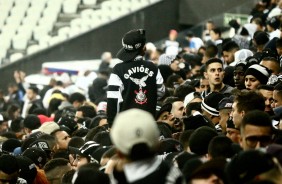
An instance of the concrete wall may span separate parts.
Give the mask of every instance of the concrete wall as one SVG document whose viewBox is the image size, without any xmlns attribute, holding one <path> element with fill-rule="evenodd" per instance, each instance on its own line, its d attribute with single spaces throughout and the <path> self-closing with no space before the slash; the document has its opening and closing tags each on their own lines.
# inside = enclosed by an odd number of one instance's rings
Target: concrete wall
<svg viewBox="0 0 282 184">
<path fill-rule="evenodd" d="M 179 9 L 179 22 L 180 24 L 189 25 L 195 25 L 207 19 L 223 13 L 227 13 L 230 12 L 232 13 L 249 14 L 252 8 L 257 0 L 180 0 Z M 220 20 L 216 20 L 216 22 L 219 26 L 222 21 Z M 237 6 L 242 5 L 241 7 Z"/>
</svg>

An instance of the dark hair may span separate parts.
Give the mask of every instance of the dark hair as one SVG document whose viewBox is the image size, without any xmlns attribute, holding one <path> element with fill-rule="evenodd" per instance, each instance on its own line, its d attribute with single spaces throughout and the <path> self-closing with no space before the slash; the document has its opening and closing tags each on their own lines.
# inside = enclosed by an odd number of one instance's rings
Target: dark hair
<svg viewBox="0 0 282 184">
<path fill-rule="evenodd" d="M 214 33 L 219 35 L 220 37 L 222 32 L 220 28 L 213 28 L 212 30 Z"/>
<path fill-rule="evenodd" d="M 190 85 L 186 84 L 182 84 L 184 85 L 181 85 L 177 88 L 176 88 L 174 92 L 174 96 L 177 97 L 182 101 L 184 101 L 185 98 L 187 94 L 188 94 L 195 91 L 195 88 Z"/>
<path fill-rule="evenodd" d="M 78 92 L 74 92 L 76 93 L 71 94 L 69 98 L 69 102 L 72 104 L 76 101 L 83 103 L 86 99 L 86 97 L 82 94 Z"/>
<path fill-rule="evenodd" d="M 155 152 L 150 149 L 146 143 L 138 143 L 140 144 L 136 144 L 132 147 L 130 152 L 128 156 L 132 161 L 136 161 L 145 159 L 153 157 L 155 154 Z"/>
<path fill-rule="evenodd" d="M 257 17 L 255 17 L 251 19 L 251 22 L 255 22 L 255 24 L 257 24 L 261 26 L 262 28 L 264 25 L 264 24 L 261 18 Z"/>
<path fill-rule="evenodd" d="M 39 108 L 35 108 L 34 111 L 33 109 L 31 113 L 37 115 L 43 115 L 47 116 L 47 112 L 46 111 L 43 107 L 41 108 L 37 107 Z"/>
<path fill-rule="evenodd" d="M 69 152 L 66 150 L 58 150 L 60 151 L 56 151 L 53 155 L 53 159 L 58 158 L 68 159 L 67 160 L 69 159 Z"/>
<path fill-rule="evenodd" d="M 89 128 L 90 129 L 92 129 L 98 127 L 101 120 L 103 119 L 107 119 L 107 116 L 103 115 L 97 115 L 96 117 L 92 118 Z"/>
<path fill-rule="evenodd" d="M 42 140 L 46 141 L 50 148 L 53 149 L 56 143 L 55 137 L 50 135 L 51 134 L 43 134 L 38 138 L 41 140 Z"/>
<path fill-rule="evenodd" d="M 96 112 L 94 107 L 92 106 L 86 105 L 84 105 L 80 107 L 76 110 L 78 111 L 82 111 L 83 117 L 95 118 L 94 117 L 96 116 Z"/>
<path fill-rule="evenodd" d="M 28 89 L 32 90 L 34 93 L 38 94 L 39 93 L 39 89 L 35 86 L 30 86 Z"/>
<path fill-rule="evenodd" d="M 273 130 L 272 121 L 270 117 L 266 112 L 259 110 L 254 110 L 245 114 L 245 115 L 242 120 L 241 126 L 241 132 L 247 126 L 245 125 L 250 125 L 261 126 L 270 127 L 272 131 Z"/>
<path fill-rule="evenodd" d="M 85 138 L 85 142 L 90 141 L 92 141 L 96 134 L 102 131 L 106 131 L 106 128 L 103 126 L 98 126 L 92 129 L 90 129 L 90 130 L 87 134 Z"/>
<path fill-rule="evenodd" d="M 62 183 L 60 184 L 72 184 L 72 180 L 73 176 L 76 171 L 76 170 L 73 169 L 68 171 L 63 175 L 62 179 Z"/>
<path fill-rule="evenodd" d="M 66 159 L 62 158 L 55 158 L 51 160 L 46 163 L 43 169 L 44 169 L 45 172 L 47 172 L 51 170 L 56 168 L 57 167 L 64 166 L 68 166 L 66 165 L 70 162 Z"/>
<path fill-rule="evenodd" d="M 246 113 L 252 110 L 259 110 L 264 111 L 265 107 L 265 102 L 264 97 L 260 93 L 253 91 L 245 91 L 245 90 L 240 92 L 235 95 L 234 102 L 237 102 L 237 106 L 238 112 L 246 111 L 244 112 Z"/>
<path fill-rule="evenodd" d="M 58 111 L 59 110 L 59 106 L 60 106 L 63 100 L 55 98 L 54 98 L 50 100 L 48 109 L 47 112 L 48 110 L 48 115 L 52 115 L 51 114 Z"/>
<path fill-rule="evenodd" d="M 170 75 L 167 79 L 166 84 L 166 86 L 170 88 L 174 88 L 174 82 L 178 82 L 178 81 L 181 77 L 181 76 L 177 74 L 172 74 L 174 75 Z"/>
<path fill-rule="evenodd" d="M 194 131 L 195 130 L 189 129 L 191 130 L 186 130 L 181 134 L 180 138 L 180 142 L 183 146 L 183 149 L 186 150 L 187 150 L 187 149 L 189 146 L 189 139 L 191 135 Z"/>
<path fill-rule="evenodd" d="M 222 47 L 222 53 L 224 51 L 229 52 L 233 50 L 239 50 L 240 49 L 238 45 L 235 41 L 229 41 L 225 43 Z"/>
<path fill-rule="evenodd" d="M 209 58 L 213 58 L 216 57 L 217 53 L 218 55 L 218 49 L 216 45 L 211 44 L 207 46 L 206 49 L 205 55 Z"/>
<path fill-rule="evenodd" d="M 231 139 L 225 136 L 215 136 L 217 137 L 213 137 L 210 142 L 208 148 L 208 152 L 210 156 L 214 159 L 215 158 L 231 158 L 234 154 L 233 150 L 232 149 L 232 143 Z"/>
<path fill-rule="evenodd" d="M 94 140 L 97 144 L 98 143 L 103 146 L 111 146 L 112 144 L 112 143 L 109 132 L 105 131 L 100 131 L 102 132 L 98 132 L 93 138 L 93 142 Z"/>
<path fill-rule="evenodd" d="M 253 38 L 256 44 L 259 45 L 265 45 L 269 40 L 269 36 L 266 32 L 262 31 L 256 31 L 254 34 Z"/>
<path fill-rule="evenodd" d="M 262 60 L 265 60 L 270 61 L 276 63 L 280 66 L 280 64 L 278 60 L 276 59 L 278 58 L 272 57 L 267 57 L 269 56 L 262 58 Z"/>
<path fill-rule="evenodd" d="M 274 86 L 274 90 L 281 91 L 282 91 L 282 82 L 278 83 L 278 84 Z"/>
<path fill-rule="evenodd" d="M 173 96 L 170 96 L 166 98 L 163 102 L 163 104 L 171 103 L 171 104 L 177 101 L 181 101 L 181 99 L 177 97 Z"/>
<path fill-rule="evenodd" d="M 17 118 L 13 120 L 12 121 L 10 126 L 11 130 L 11 131 L 16 132 L 20 132 L 23 128 L 23 122 L 22 124 L 23 119 L 20 117 Z"/>
<path fill-rule="evenodd" d="M 5 154 L 0 156 L 0 171 L 1 171 L 9 175 L 15 172 L 19 172 L 19 166 L 17 161 L 15 157 L 11 155 L 7 155 Z"/>
<path fill-rule="evenodd" d="M 270 85 L 264 84 L 262 84 L 258 86 L 257 90 L 263 89 L 262 90 L 274 91 L 274 87 Z"/>
<path fill-rule="evenodd" d="M 116 153 L 116 148 L 114 147 L 109 148 L 106 152 L 103 153 L 102 158 L 109 158 L 113 157 Z"/>
<path fill-rule="evenodd" d="M 74 136 L 70 139 L 70 140 L 68 144 L 68 148 L 70 145 L 72 147 L 79 148 L 84 145 L 85 142 L 82 137 Z"/>
<path fill-rule="evenodd" d="M 280 39 L 276 40 L 276 48 L 280 47 L 281 49 L 282 45 L 282 38 L 278 38 Z"/>
<path fill-rule="evenodd" d="M 210 64 L 215 63 L 220 63 L 222 66 L 223 68 L 223 64 L 221 60 L 217 58 L 212 58 L 208 60 L 205 64 L 205 71 L 207 71 Z"/>
<path fill-rule="evenodd" d="M 280 97 L 282 97 L 282 82 L 278 83 L 278 84 L 274 86 L 274 90 L 278 91 L 277 92 L 277 95 Z"/>
<path fill-rule="evenodd" d="M 14 112 L 15 112 L 21 108 L 18 104 L 12 104 L 8 107 L 7 112 L 10 119 L 14 119 Z"/>
</svg>

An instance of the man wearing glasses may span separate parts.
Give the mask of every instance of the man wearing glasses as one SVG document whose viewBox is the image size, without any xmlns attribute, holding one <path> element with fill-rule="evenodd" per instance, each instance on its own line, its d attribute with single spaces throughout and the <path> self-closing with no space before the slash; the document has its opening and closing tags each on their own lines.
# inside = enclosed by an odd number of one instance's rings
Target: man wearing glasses
<svg viewBox="0 0 282 184">
<path fill-rule="evenodd" d="M 245 150 L 256 149 L 265 147 L 272 143 L 274 134 L 273 130 L 272 123 L 270 116 L 265 112 L 259 110 L 255 110 L 249 112 L 243 117 L 240 128 L 240 132 L 241 136 L 240 140 L 240 144 L 244 151 Z"/>
</svg>

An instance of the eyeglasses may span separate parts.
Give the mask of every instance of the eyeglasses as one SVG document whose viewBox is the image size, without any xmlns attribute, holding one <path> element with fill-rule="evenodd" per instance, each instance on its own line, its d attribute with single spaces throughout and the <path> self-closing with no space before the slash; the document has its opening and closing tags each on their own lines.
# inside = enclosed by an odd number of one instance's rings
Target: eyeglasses
<svg viewBox="0 0 282 184">
<path fill-rule="evenodd" d="M 265 147 L 271 143 L 273 139 L 273 136 L 250 136 L 245 138 L 246 142 L 246 144 L 250 147 L 255 148 L 258 142 L 260 142 L 261 147 Z"/>
</svg>

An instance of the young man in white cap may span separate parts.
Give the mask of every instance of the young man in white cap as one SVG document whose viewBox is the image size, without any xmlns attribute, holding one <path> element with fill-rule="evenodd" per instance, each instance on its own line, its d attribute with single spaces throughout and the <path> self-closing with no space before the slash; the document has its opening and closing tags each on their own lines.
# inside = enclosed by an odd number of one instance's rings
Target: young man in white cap
<svg viewBox="0 0 282 184">
<path fill-rule="evenodd" d="M 133 108 L 137 108 L 142 109 L 149 112 L 154 116 L 156 112 L 156 106 L 158 97 L 164 96 L 165 88 L 163 84 L 163 79 L 157 67 L 151 62 L 143 60 L 143 57 L 146 49 L 145 45 L 146 39 L 145 34 L 145 30 L 142 29 L 132 30 L 125 34 L 122 40 L 123 48 L 117 53 L 117 57 L 124 62 L 118 64 L 114 67 L 109 79 L 108 83 L 107 100 L 107 114 L 110 127 L 117 113 L 125 110 Z"/>
<path fill-rule="evenodd" d="M 117 154 L 118 158 L 115 164 L 113 164 L 111 169 L 106 169 L 109 174 L 112 183 L 143 183 L 150 184 L 156 183 L 160 184 L 165 183 L 184 183 L 184 181 L 181 172 L 177 168 L 169 166 L 166 162 L 163 161 L 161 157 L 156 156 L 159 143 L 159 132 L 153 116 L 149 113 L 143 110 L 137 109 L 131 109 L 118 114 L 110 132 L 112 140 L 117 150 Z"/>
</svg>

